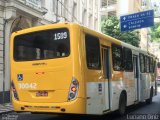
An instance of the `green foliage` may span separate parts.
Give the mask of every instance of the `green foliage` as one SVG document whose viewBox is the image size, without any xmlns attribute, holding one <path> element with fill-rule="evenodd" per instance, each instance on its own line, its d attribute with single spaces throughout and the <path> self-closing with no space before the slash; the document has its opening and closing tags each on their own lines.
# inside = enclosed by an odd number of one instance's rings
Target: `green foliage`
<svg viewBox="0 0 160 120">
<path fill-rule="evenodd" d="M 151 28 L 151 41 L 154 42 L 152 41 L 156 42 L 160 42 L 160 23 L 154 23 L 156 24 L 152 27 Z"/>
<path fill-rule="evenodd" d="M 101 29 L 104 34 L 111 36 L 122 41 L 130 44 L 137 47 L 139 46 L 140 39 L 139 37 L 139 33 L 134 31 L 126 32 L 121 32 L 120 29 L 120 25 L 119 21 L 117 17 L 108 17 L 110 18 L 103 17 L 101 23 Z"/>
</svg>

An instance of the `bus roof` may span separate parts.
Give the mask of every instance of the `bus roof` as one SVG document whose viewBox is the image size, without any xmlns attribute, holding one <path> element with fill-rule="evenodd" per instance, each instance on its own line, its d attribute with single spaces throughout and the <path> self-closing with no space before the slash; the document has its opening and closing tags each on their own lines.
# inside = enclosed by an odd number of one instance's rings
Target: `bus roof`
<svg viewBox="0 0 160 120">
<path fill-rule="evenodd" d="M 31 28 L 24 29 L 19 31 L 17 31 L 11 34 L 17 35 L 15 34 L 22 34 L 31 32 L 36 31 L 43 30 L 44 28 L 47 29 L 45 28 L 50 29 L 51 27 L 51 30 L 54 26 L 54 28 L 65 27 L 65 26 L 67 27 L 75 25 L 81 27 L 85 32 L 93 34 L 97 36 L 101 39 L 105 39 L 104 40 L 106 39 L 114 43 L 118 43 L 118 44 L 123 46 L 126 47 L 127 47 L 140 52 L 143 53 L 153 56 L 154 56 L 154 55 L 144 50 L 142 50 L 142 49 L 129 44 L 119 40 L 108 35 L 106 35 L 97 31 L 92 30 L 86 27 L 76 23 L 65 22 L 63 23 L 49 24 L 40 26 L 36 26 Z"/>
</svg>

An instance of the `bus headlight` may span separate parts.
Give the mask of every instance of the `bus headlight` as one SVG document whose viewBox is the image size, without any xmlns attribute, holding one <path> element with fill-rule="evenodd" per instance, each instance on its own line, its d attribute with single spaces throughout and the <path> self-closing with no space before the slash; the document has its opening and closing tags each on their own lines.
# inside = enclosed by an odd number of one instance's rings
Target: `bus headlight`
<svg viewBox="0 0 160 120">
<path fill-rule="evenodd" d="M 70 101 L 76 99 L 78 92 L 79 83 L 78 80 L 77 80 L 74 78 L 73 77 L 70 85 L 70 87 L 68 97 L 69 102 Z"/>
<path fill-rule="evenodd" d="M 11 90 L 15 99 L 18 100 L 19 100 L 19 98 L 14 84 L 12 80 L 11 85 Z"/>
</svg>

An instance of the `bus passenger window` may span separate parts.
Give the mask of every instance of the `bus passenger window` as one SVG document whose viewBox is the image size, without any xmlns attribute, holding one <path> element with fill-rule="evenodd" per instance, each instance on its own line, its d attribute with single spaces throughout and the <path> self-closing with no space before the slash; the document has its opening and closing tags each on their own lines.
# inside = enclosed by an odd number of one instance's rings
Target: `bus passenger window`
<svg viewBox="0 0 160 120">
<path fill-rule="evenodd" d="M 123 62 L 122 51 L 122 47 L 121 46 L 113 45 L 112 46 L 112 56 L 113 64 L 113 68 L 115 71 L 119 71 L 123 70 Z"/>
<path fill-rule="evenodd" d="M 145 65 L 146 71 L 148 74 L 149 72 L 149 57 L 147 56 L 145 56 L 145 63 L 146 67 Z"/>
<path fill-rule="evenodd" d="M 99 39 L 96 37 L 90 35 L 86 35 L 85 38 L 86 52 L 87 66 L 89 69 L 100 69 L 101 67 L 101 65 L 100 60 L 101 62 L 100 57 L 100 50 Z"/>
<path fill-rule="evenodd" d="M 155 72 L 156 66 L 156 60 L 154 58 L 153 63 L 153 74 Z M 157 65 L 157 67 L 158 67 L 158 66 Z"/>
<path fill-rule="evenodd" d="M 145 71 L 145 58 L 143 54 L 140 54 L 140 69 L 141 73 L 144 73 Z"/>
<path fill-rule="evenodd" d="M 153 66 L 154 62 L 153 64 L 153 58 L 151 56 L 150 58 L 149 62 L 150 60 L 149 69 L 150 73 L 153 73 Z"/>
<path fill-rule="evenodd" d="M 124 65 L 125 63 L 124 69 L 127 71 L 133 71 L 133 67 L 132 58 L 132 53 L 131 49 L 126 48 L 123 49 L 124 51 L 123 50 L 124 54 Z"/>
<path fill-rule="evenodd" d="M 157 68 L 160 68 L 160 62 L 157 63 Z M 153 63 L 154 65 L 154 60 Z M 153 58 L 152 59 L 153 61 Z"/>
</svg>

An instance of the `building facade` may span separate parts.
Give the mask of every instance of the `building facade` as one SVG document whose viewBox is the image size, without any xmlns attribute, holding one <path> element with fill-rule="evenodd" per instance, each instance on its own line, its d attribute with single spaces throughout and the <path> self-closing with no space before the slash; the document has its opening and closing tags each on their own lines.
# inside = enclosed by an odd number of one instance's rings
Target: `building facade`
<svg viewBox="0 0 160 120">
<path fill-rule="evenodd" d="M 118 6 L 120 5 L 118 0 L 102 0 L 101 7 L 100 12 L 101 10 L 101 17 L 104 17 L 102 16 L 106 17 L 107 15 L 107 17 L 114 16 L 118 16 Z"/>
<path fill-rule="evenodd" d="M 101 14 L 101 18 L 105 17 L 116 16 L 119 18 L 120 18 L 120 16 L 134 13 L 142 11 L 141 4 L 142 0 L 102 0 L 100 12 Z"/>
<path fill-rule="evenodd" d="M 99 26 L 100 17 L 99 15 L 100 1 L 98 0 L 0 0 L 0 104 L 10 102 L 10 59 L 9 52 L 10 36 L 12 32 L 23 29 L 45 24 L 49 24 L 61 22 L 75 22 L 90 28 L 98 31 L 100 27 Z"/>
<path fill-rule="evenodd" d="M 86 26 L 90 28 L 98 31 L 100 27 L 99 26 L 100 17 L 99 14 L 100 4 L 100 0 L 46 0 L 46 5 L 44 6 L 50 6 L 50 8 L 45 16 L 44 16 L 47 20 L 55 22 L 65 22 L 65 21 L 69 22 L 73 22 L 78 23 L 82 25 Z"/>
<path fill-rule="evenodd" d="M 122 15 L 129 14 L 141 11 L 142 10 L 141 7 L 141 1 L 143 0 L 102 0 L 101 7 L 101 16 L 104 16 L 102 15 L 110 17 L 111 16 L 115 16 L 120 17 Z"/>
</svg>

